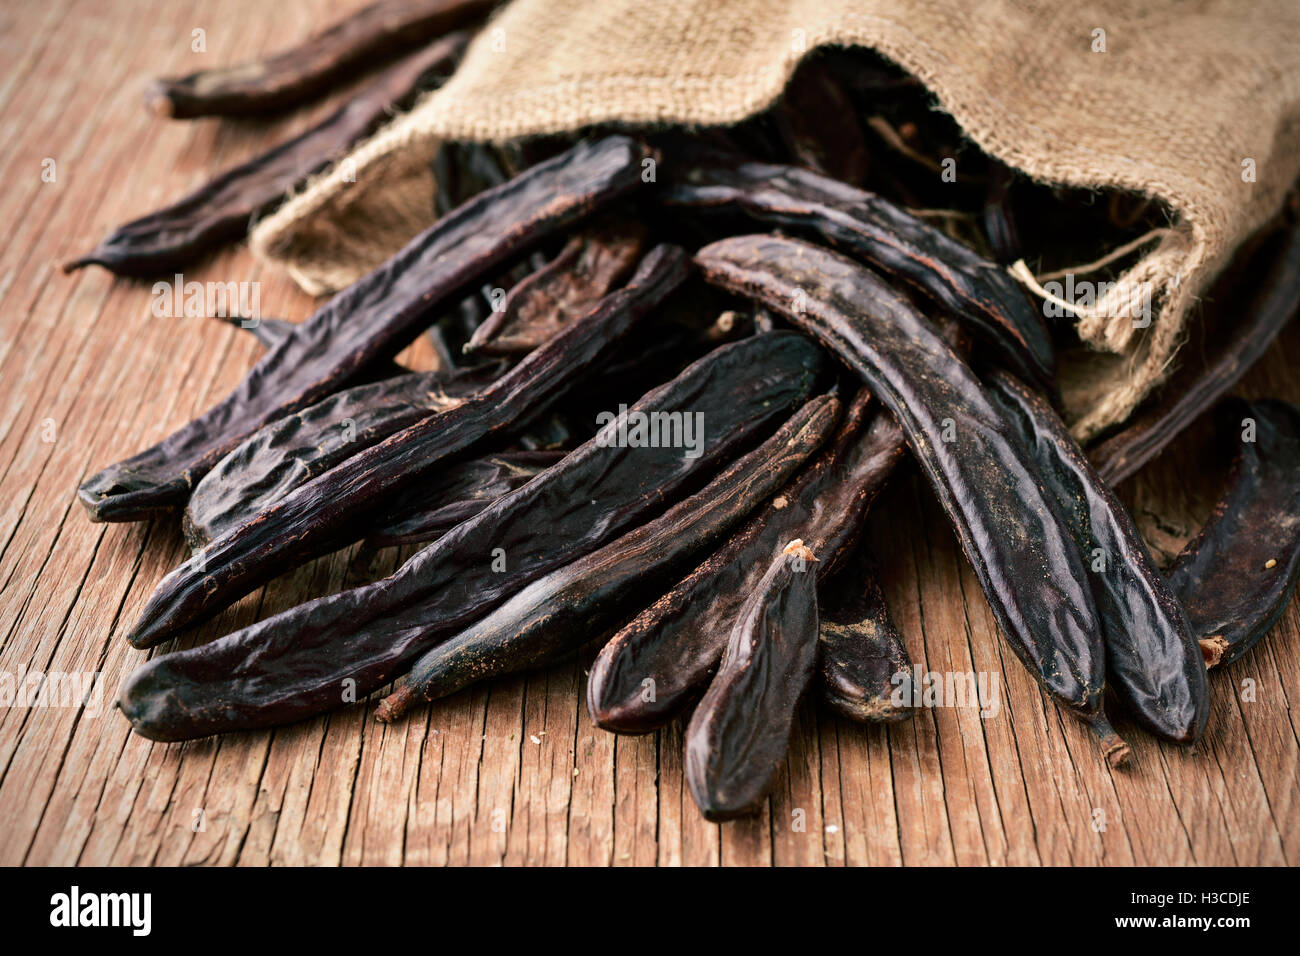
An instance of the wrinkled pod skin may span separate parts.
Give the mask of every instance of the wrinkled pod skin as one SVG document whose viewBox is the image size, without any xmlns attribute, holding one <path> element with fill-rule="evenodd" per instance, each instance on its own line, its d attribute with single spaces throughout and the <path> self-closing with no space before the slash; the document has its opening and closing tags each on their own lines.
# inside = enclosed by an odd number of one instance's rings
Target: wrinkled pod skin
<svg viewBox="0 0 1300 956">
<path fill-rule="evenodd" d="M 1043 489 L 1041 476 L 971 370 L 911 304 L 864 267 L 836 253 L 795 239 L 760 235 L 727 238 L 699 250 L 695 260 L 706 280 L 738 294 L 751 296 L 815 336 L 857 373 L 897 419 L 912 451 L 954 527 L 1008 643 L 1040 685 L 1097 733 L 1106 759 L 1114 766 L 1127 758 L 1128 748 L 1109 725 L 1102 708 L 1105 679 L 1105 651 L 1087 574 L 1054 500 Z"/>
<path fill-rule="evenodd" d="M 689 148 L 669 168 L 685 168 L 670 184 L 664 200 L 670 205 L 704 209 L 737 210 L 761 222 L 809 234 L 915 288 L 939 304 L 996 350 L 998 357 L 1011 368 L 1054 391 L 1056 359 L 1048 329 L 1024 293 L 1001 267 L 879 196 L 798 167 L 703 156 L 698 164 L 691 165 Z"/>
<path fill-rule="evenodd" d="M 416 700 L 436 700 L 481 680 L 535 667 L 595 639 L 632 614 L 694 554 L 718 540 L 801 466 L 831 432 L 840 411 L 838 400 L 829 395 L 811 400 L 762 445 L 734 462 L 703 489 L 668 509 L 664 514 L 597 551 L 536 581 L 480 622 L 429 651 L 414 665 L 406 683 L 377 707 L 376 716 L 385 722 L 400 718 Z"/>
<path fill-rule="evenodd" d="M 265 355 L 226 399 L 149 449 L 100 471 L 82 484 L 77 494 L 93 521 L 131 521 L 149 518 L 158 510 L 183 505 L 196 482 L 247 435 L 271 421 L 315 403 L 348 384 L 377 361 L 390 358 L 413 340 L 447 304 L 471 285 L 546 238 L 639 187 L 643 147 L 627 137 L 613 136 L 579 145 L 466 202 L 416 237 L 385 263 L 333 297 Z"/>
<path fill-rule="evenodd" d="M 1230 665 L 1248 651 L 1272 628 L 1288 605 L 1300 576 L 1300 408 L 1284 401 L 1230 399 L 1219 408 L 1221 430 L 1233 437 L 1237 453 L 1229 476 L 1227 489 L 1205 526 L 1177 557 L 1166 574 L 1170 587 L 1182 602 L 1209 667 Z M 1243 440 L 1253 422 L 1254 441 Z"/>
<path fill-rule="evenodd" d="M 1064 424 L 1044 399 L 1007 373 L 994 372 L 989 382 L 989 395 L 1022 439 L 1049 492 L 1053 494 L 1081 555 L 1090 563 L 1092 590 L 1105 638 L 1109 684 L 1139 722 L 1159 737 L 1180 744 L 1193 744 L 1203 733 L 1209 714 L 1209 695 L 1204 663 L 1181 604 L 1166 584 L 1126 508 L 1100 478 Z M 1103 565 L 1097 569 L 1097 552 Z"/>
<path fill-rule="evenodd" d="M 686 780 L 698 807 L 709 821 L 722 821 L 757 811 L 768 794 L 785 759 L 797 708 L 815 673 L 818 651 L 817 558 L 797 539 L 779 553 L 743 604 L 729 639 L 724 660 L 686 728 L 683 760 Z"/>
<path fill-rule="evenodd" d="M 390 56 L 432 41 L 446 32 L 469 25 L 487 15 L 496 0 L 379 0 L 307 39 L 304 43 L 255 62 L 198 72 L 183 77 L 154 80 L 145 99 L 153 113 L 176 119 L 210 116 L 238 116 L 262 114 L 288 109 L 327 93 L 365 63 L 381 63 Z"/>
<path fill-rule="evenodd" d="M 695 701 L 718 666 L 740 606 L 765 573 L 772 554 L 798 534 L 823 556 L 828 575 L 856 538 L 868 508 L 904 451 L 902 433 L 863 388 L 850 404 L 845 419 L 830 447 L 817 457 L 685 578 L 616 633 L 593 662 L 587 685 L 588 711 L 598 727 L 620 733 L 648 733 L 669 723 Z"/>
<path fill-rule="evenodd" d="M 382 581 L 306 602 L 204 645 L 155 658 L 130 676 L 119 703 L 137 733 L 155 740 L 177 740 L 286 723 L 339 707 L 349 681 L 359 700 L 400 675 L 429 647 L 482 617 L 528 583 L 616 539 L 757 439 L 772 422 L 806 399 L 824 368 L 823 352 L 805 337 L 785 330 L 720 346 L 632 405 L 631 411 L 647 415 L 705 410 L 710 429 L 700 457 L 688 458 L 675 448 L 635 448 L 590 440 L 518 489 L 456 526 Z M 509 556 L 509 575 L 494 570 L 493 554 Z"/>
</svg>

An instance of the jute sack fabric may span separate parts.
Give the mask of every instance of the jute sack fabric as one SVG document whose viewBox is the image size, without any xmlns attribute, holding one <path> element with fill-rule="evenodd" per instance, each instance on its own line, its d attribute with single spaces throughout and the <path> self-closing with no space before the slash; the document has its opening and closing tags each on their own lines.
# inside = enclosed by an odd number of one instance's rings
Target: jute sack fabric
<svg viewBox="0 0 1300 956">
<path fill-rule="evenodd" d="M 1075 434 L 1084 439 L 1123 419 L 1168 371 L 1199 297 L 1238 244 L 1276 212 L 1300 168 L 1300 4 L 1293 0 L 1087 0 L 988 0 L 514 0 L 487 24 L 450 81 L 366 142 L 257 227 L 251 243 L 259 257 L 286 268 L 305 289 L 318 294 L 345 286 L 384 260 L 432 220 L 431 159 L 441 139 L 495 141 L 613 122 L 626 126 L 731 124 L 769 107 L 806 53 L 824 44 L 872 47 L 919 78 L 980 148 L 1041 182 L 1138 191 L 1165 204 L 1172 227 L 1117 279 L 1120 287 L 1149 296 L 1154 312 L 1148 325 L 1122 309 L 1094 308 L 1075 319 L 1089 355 L 1068 362 L 1061 375 Z"/>
</svg>

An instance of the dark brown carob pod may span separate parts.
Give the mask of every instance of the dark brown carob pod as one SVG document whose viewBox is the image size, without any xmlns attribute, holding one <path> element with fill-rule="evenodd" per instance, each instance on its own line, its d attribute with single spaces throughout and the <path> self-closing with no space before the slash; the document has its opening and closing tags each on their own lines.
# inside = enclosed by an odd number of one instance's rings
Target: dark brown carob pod
<svg viewBox="0 0 1300 956">
<path fill-rule="evenodd" d="M 813 334 L 853 368 L 893 414 L 956 531 L 1009 645 L 1043 687 L 1097 733 L 1112 766 L 1127 758 L 1128 748 L 1109 725 L 1102 708 L 1106 657 L 1087 574 L 1053 499 L 1043 490 L 1041 476 L 973 373 L 914 306 L 868 269 L 837 253 L 794 239 L 762 235 L 727 238 L 699 250 L 695 260 L 708 281 L 737 293 L 755 298 Z"/>
<path fill-rule="evenodd" d="M 226 399 L 153 447 L 97 473 L 82 484 L 78 496 L 94 521 L 140 521 L 159 509 L 183 505 L 194 483 L 246 436 L 268 422 L 312 404 L 346 384 L 376 360 L 392 357 L 414 338 L 454 296 L 510 258 L 638 186 L 641 160 L 646 154 L 642 146 L 627 137 L 613 136 L 579 145 L 470 200 L 417 237 L 383 265 L 333 297 L 309 319 L 295 326 L 292 336 L 268 352 Z"/>
<path fill-rule="evenodd" d="M 1047 401 L 1008 374 L 994 371 L 989 382 L 989 395 L 1022 439 L 1048 491 L 1054 495 L 1066 525 L 1086 563 L 1091 567 L 1092 592 L 1105 638 L 1108 682 L 1138 721 L 1159 737 L 1181 744 L 1191 744 L 1202 736 L 1209 714 L 1209 695 L 1204 663 L 1182 607 L 1157 568 L 1128 511 L 1100 477 Z"/>
<path fill-rule="evenodd" d="M 1137 414 L 1121 431 L 1091 448 L 1089 455 L 1102 479 L 1114 487 L 1163 451 L 1173 439 L 1220 398 L 1262 357 L 1278 334 L 1296 313 L 1300 301 L 1300 221 L 1285 227 L 1257 253 L 1271 262 L 1243 314 L 1225 315 L 1226 335 L 1206 364 L 1184 354 L 1184 365 L 1161 390 L 1163 398 L 1150 408 Z"/>
<path fill-rule="evenodd" d="M 498 434 L 559 395 L 603 357 L 689 275 L 689 261 L 679 246 L 659 245 L 649 252 L 628 285 L 607 296 L 588 316 L 572 324 L 501 377 L 454 406 L 419 421 L 351 457 L 280 498 L 249 521 L 225 533 L 161 581 L 127 639 L 139 647 L 152 646 L 176 634 L 180 628 L 212 614 L 239 597 L 283 572 L 336 546 L 340 534 L 385 504 L 386 499 L 440 462 L 494 433 Z"/>
<path fill-rule="evenodd" d="M 177 119 L 204 116 L 240 116 L 284 110 L 319 97 L 367 62 L 382 62 L 385 57 L 402 52 L 485 17 L 497 0 L 379 0 L 296 46 L 256 62 L 194 73 L 183 77 L 155 80 L 145 98 L 152 112 Z"/>
<path fill-rule="evenodd" d="M 247 522 L 285 495 L 350 457 L 429 416 L 450 411 L 486 388 L 502 372 L 498 366 L 482 366 L 449 373 L 412 373 L 344 390 L 314 405 L 263 426 L 230 452 L 196 485 L 184 512 L 183 529 L 189 546 L 200 547 Z"/>
<path fill-rule="evenodd" d="M 739 608 L 766 571 L 771 555 L 798 533 L 823 557 L 827 575 L 856 539 L 867 510 L 903 453 L 902 433 L 889 415 L 881 413 L 864 388 L 852 401 L 834 442 L 699 566 L 617 632 L 598 655 L 591 668 L 587 688 L 588 712 L 599 727 L 621 733 L 648 733 L 672 721 L 702 692 L 721 660 Z"/>
<path fill-rule="evenodd" d="M 850 564 L 828 583 L 824 578 L 819 588 L 820 621 L 819 630 L 818 685 L 821 699 L 843 717 L 864 723 L 893 722 L 911 717 L 915 710 L 912 695 L 900 693 L 903 684 L 898 675 L 911 676 L 912 662 L 890 616 L 876 574 L 875 564 L 866 548 L 860 545 Z"/>
<path fill-rule="evenodd" d="M 577 236 L 570 240 L 555 259 L 530 274 L 509 290 L 498 311 L 493 311 L 474 332 L 463 351 L 489 356 L 525 354 L 582 314 L 631 272 L 643 249 L 644 230 L 634 225 L 610 227 Z"/>
<path fill-rule="evenodd" d="M 435 76 L 449 76 L 470 38 L 468 33 L 455 33 L 387 69 L 378 79 L 322 122 L 303 133 L 227 171 L 172 204 L 116 228 L 88 254 L 64 265 L 65 273 L 95 263 L 121 276 L 150 277 L 188 266 L 201 257 L 243 237 L 255 220 L 270 213 L 301 183 L 330 164 L 391 119 L 395 112 L 410 107 L 421 92 L 431 87 Z"/>
<path fill-rule="evenodd" d="M 177 740 L 290 722 L 340 706 L 347 688 L 356 701 L 408 670 L 412 661 L 438 641 L 471 624 L 532 581 L 615 539 L 751 444 L 772 422 L 806 399 L 824 367 L 823 351 L 799 333 L 775 332 L 717 348 L 631 406 L 628 414 L 682 416 L 701 410 L 707 417 L 708 436 L 698 457 L 685 457 L 677 447 L 638 447 L 592 440 L 420 551 L 385 580 L 306 602 L 204 645 L 153 659 L 135 673 L 125 687 L 119 704 L 137 733 L 156 740 Z"/>
<path fill-rule="evenodd" d="M 1024 293 L 1001 267 L 881 197 L 798 167 L 743 161 L 692 163 L 689 149 L 683 157 L 666 156 L 666 164 L 674 177 L 663 200 L 673 206 L 740 211 L 757 220 L 812 235 L 886 272 L 891 277 L 915 287 L 961 320 L 972 332 L 991 345 L 1010 367 L 1054 389 L 1056 360 L 1048 329 Z"/>
<path fill-rule="evenodd" d="M 267 350 L 273 349 L 293 335 L 297 323 L 277 318 L 254 318 L 236 316 L 232 317 L 218 317 L 220 321 L 249 334 Z M 361 380 L 376 381 L 410 373 L 410 369 L 391 360 L 378 360 L 357 377 Z M 453 370 L 454 366 L 450 363 L 443 364 L 439 363 L 436 370 Z"/>
<path fill-rule="evenodd" d="M 698 807 L 709 821 L 722 821 L 756 811 L 770 790 L 786 755 L 797 708 L 815 673 L 818 651 L 817 558 L 796 538 L 773 560 L 756 588 L 746 598 L 731 634 L 722 664 L 693 715 L 685 733 L 684 756 L 685 777 Z"/>
<path fill-rule="evenodd" d="M 720 538 L 771 493 L 811 455 L 831 431 L 839 414 L 839 402 L 831 395 L 810 401 L 758 448 L 734 462 L 701 491 L 668 509 L 664 514 L 601 549 L 533 583 L 486 618 L 427 652 L 414 666 L 405 684 L 381 703 L 375 715 L 384 722 L 400 718 L 414 702 L 437 700 L 482 679 L 529 669 L 600 636 L 628 616 L 629 604 L 644 598 L 694 554 Z"/>
<path fill-rule="evenodd" d="M 1284 401 L 1230 399 L 1220 407 L 1221 427 L 1235 439 L 1237 450 L 1225 494 L 1216 505 L 1209 521 L 1173 562 L 1166 576 L 1171 588 L 1182 602 L 1209 667 L 1228 665 L 1249 651 L 1277 622 L 1289 602 L 1300 577 L 1300 408 Z"/>
</svg>

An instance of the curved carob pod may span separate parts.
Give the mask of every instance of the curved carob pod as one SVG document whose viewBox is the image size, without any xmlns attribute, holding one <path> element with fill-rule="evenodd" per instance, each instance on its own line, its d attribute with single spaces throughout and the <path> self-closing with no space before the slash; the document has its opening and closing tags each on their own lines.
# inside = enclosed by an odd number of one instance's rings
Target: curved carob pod
<svg viewBox="0 0 1300 956">
<path fill-rule="evenodd" d="M 1296 313 L 1300 298 L 1300 221 L 1284 227 L 1277 238 L 1267 243 L 1261 254 L 1271 257 L 1271 262 L 1243 315 L 1225 315 L 1227 333 L 1208 364 L 1200 365 L 1188 361 L 1160 391 L 1164 398 L 1147 411 L 1140 412 L 1124 429 L 1090 449 L 1089 456 L 1103 480 L 1114 487 L 1158 455 L 1180 433 L 1230 389 L 1262 357 L 1282 329 Z"/>
<path fill-rule="evenodd" d="M 465 352 L 491 356 L 508 356 L 526 353 L 582 314 L 630 273 L 642 252 L 645 230 L 633 224 L 628 226 L 609 227 L 573 237 L 555 258 L 523 279 L 508 292 L 499 311 L 493 311 L 474 332 L 464 348 Z"/>
<path fill-rule="evenodd" d="M 1084 559 L 1092 567 L 1092 592 L 1103 630 L 1109 684 L 1141 724 L 1158 736 L 1179 744 L 1191 744 L 1202 736 L 1209 714 L 1209 696 L 1204 662 L 1181 605 L 1162 577 L 1126 508 L 1098 475 L 1049 403 L 1007 373 L 993 372 L 987 392 L 1024 443 Z"/>
<path fill-rule="evenodd" d="M 138 733 L 156 740 L 177 740 L 290 722 L 340 706 L 347 686 L 358 700 L 383 686 L 438 640 L 472 623 L 531 581 L 613 540 L 751 443 L 772 420 L 806 398 L 823 368 L 823 352 L 796 332 L 776 332 L 718 348 L 636 402 L 629 411 L 649 416 L 706 413 L 709 432 L 699 458 L 684 457 L 679 448 L 604 444 L 591 440 L 534 479 L 444 535 L 384 580 L 305 603 L 205 645 L 152 659 L 124 687 L 120 705 Z"/>
<path fill-rule="evenodd" d="M 592 553 L 536 581 L 478 623 L 431 649 L 414 665 L 405 685 L 378 705 L 376 716 L 385 723 L 399 718 L 418 700 L 432 701 L 455 692 L 480 680 L 532 668 L 597 638 L 626 617 L 693 554 L 715 542 L 787 479 L 830 433 L 840 412 L 838 399 L 829 395 L 811 400 L 762 445 L 734 462 L 699 492 L 668 509 L 663 515 Z"/>
<path fill-rule="evenodd" d="M 378 79 L 317 126 L 223 173 L 171 205 L 118 227 L 88 254 L 64 265 L 65 273 L 94 263 L 122 276 L 147 277 L 182 268 L 246 234 L 252 222 L 276 209 L 298 184 L 323 169 L 392 118 L 395 111 L 409 108 L 436 75 L 449 75 L 468 42 L 469 33 L 455 33 L 387 69 Z"/>
<path fill-rule="evenodd" d="M 416 47 L 439 36 L 486 17 L 497 0 L 380 0 L 313 36 L 302 44 L 259 61 L 153 81 L 145 99 L 151 111 L 177 119 L 205 116 L 243 116 L 287 109 L 320 96 L 366 62 L 380 62 L 384 57 Z"/>
<path fill-rule="evenodd" d="M 911 694 L 905 695 L 902 703 L 896 702 L 900 685 L 896 675 L 911 675 L 913 664 L 890 616 L 877 577 L 875 564 L 866 548 L 860 545 L 850 563 L 830 582 L 823 581 L 819 588 L 820 621 L 819 632 L 818 684 L 821 698 L 832 710 L 851 720 L 870 723 L 902 721 L 916 711 Z"/>
<path fill-rule="evenodd" d="M 1110 726 L 1102 709 L 1106 657 L 1086 571 L 1054 501 L 1041 486 L 1042 479 L 1008 424 L 990 402 L 977 378 L 912 304 L 865 267 L 837 253 L 794 239 L 762 235 L 727 238 L 699 250 L 695 259 L 707 281 L 758 300 L 817 337 L 856 372 L 893 414 L 955 529 L 1009 645 L 1043 687 L 1098 734 L 1112 766 L 1127 758 L 1128 748 Z"/>
<path fill-rule="evenodd" d="M 500 367 L 484 366 L 450 373 L 412 373 L 341 391 L 314 405 L 267 424 L 244 440 L 197 483 L 184 512 L 183 529 L 188 545 L 199 548 L 247 522 L 289 492 L 393 434 L 435 414 L 444 413 L 460 405 L 490 385 L 501 373 Z"/>
<path fill-rule="evenodd" d="M 685 777 L 698 807 L 709 821 L 722 821 L 756 811 L 770 790 L 787 753 L 797 707 L 814 676 L 818 652 L 817 558 L 798 538 L 773 559 L 756 588 L 746 598 L 729 638 L 724 660 L 686 728 L 683 760 Z"/>
<path fill-rule="evenodd" d="M 297 323 L 288 320 L 276 318 L 253 318 L 235 316 L 217 318 L 233 328 L 249 333 L 267 351 L 276 347 L 294 334 Z M 376 381 L 410 373 L 412 370 L 392 360 L 380 360 L 373 363 L 357 377 L 362 382 Z M 446 366 L 439 364 L 439 368 L 455 369 L 449 362 Z"/>
<path fill-rule="evenodd" d="M 1220 407 L 1221 425 L 1239 440 L 1226 491 L 1205 526 L 1177 557 L 1166 574 L 1170 587 L 1182 602 L 1209 667 L 1228 665 L 1249 651 L 1277 622 L 1289 602 L 1300 577 L 1300 408 L 1283 401 L 1230 399 Z M 1249 422 L 1253 422 L 1253 440 L 1243 440 Z"/>
<path fill-rule="evenodd" d="M 450 464 L 433 482 L 414 486 L 399 493 L 380 519 L 368 526 L 362 549 L 368 551 L 401 545 L 422 544 L 435 540 L 462 522 L 478 514 L 503 495 L 515 490 L 564 458 L 566 453 L 552 450 L 522 450 L 504 452 Z"/>
<path fill-rule="evenodd" d="M 1049 332 L 1027 296 L 1002 268 L 879 196 L 798 167 L 733 160 L 726 163 L 695 161 L 689 148 L 678 157 L 670 151 L 665 164 L 673 177 L 663 201 L 675 206 L 739 211 L 754 219 L 815 236 L 913 286 L 951 312 L 976 335 L 990 344 L 1011 368 L 1054 390 L 1056 359 Z"/>
<path fill-rule="evenodd" d="M 418 334 L 458 292 L 539 241 L 639 186 L 644 147 L 627 137 L 613 136 L 579 145 L 472 199 L 414 239 L 382 266 L 333 297 L 309 319 L 295 326 L 293 335 L 266 354 L 227 399 L 149 449 L 99 472 L 81 485 L 78 496 L 94 521 L 122 521 L 144 519 L 159 509 L 183 504 L 194 484 L 245 437 L 268 422 L 312 404 L 353 380 L 361 369 L 395 354 Z"/>
<path fill-rule="evenodd" d="M 601 728 L 622 733 L 646 733 L 668 724 L 697 698 L 718 666 L 740 606 L 765 573 L 772 554 L 799 533 L 824 557 L 829 575 L 856 538 L 868 508 L 903 453 L 902 433 L 887 413 L 867 414 L 874 405 L 863 388 L 850 405 L 844 422 L 832 444 L 690 574 L 621 629 L 601 650 L 591 668 L 587 689 L 588 712 Z"/>
<path fill-rule="evenodd" d="M 607 296 L 589 315 L 572 324 L 501 377 L 444 412 L 427 416 L 291 491 L 248 522 L 224 534 L 161 581 L 127 639 L 139 647 L 153 646 L 297 564 L 330 551 L 348 528 L 379 507 L 391 495 L 442 460 L 456 454 L 489 435 L 502 432 L 557 396 L 610 352 L 623 336 L 687 277 L 690 261 L 678 246 L 660 245 L 650 251 L 627 286 Z"/>
</svg>

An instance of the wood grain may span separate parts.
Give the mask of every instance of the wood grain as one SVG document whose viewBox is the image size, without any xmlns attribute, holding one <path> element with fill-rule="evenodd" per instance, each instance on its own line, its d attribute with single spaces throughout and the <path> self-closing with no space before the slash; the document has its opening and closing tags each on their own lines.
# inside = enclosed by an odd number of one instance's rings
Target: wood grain
<svg viewBox="0 0 1300 956">
<path fill-rule="evenodd" d="M 158 580 L 184 556 L 175 520 L 127 526 L 90 524 L 73 498 L 84 477 L 165 435 L 224 395 L 257 358 L 253 341 L 216 321 L 153 318 L 148 287 L 92 269 L 64 277 L 57 264 L 93 245 L 108 230 L 187 191 L 218 171 L 299 130 L 332 107 L 328 102 L 270 125 L 212 121 L 170 123 L 147 115 L 139 96 L 148 78 L 246 58 L 294 41 L 359 4 L 358 0 L 226 1 L 216 5 L 189 0 L 17 0 L 0 10 L 0 179 L 0 440 L 0 672 L 100 672 L 104 707 L 0 707 L 0 864 L 528 864 L 541 865 L 1294 864 L 1300 861 L 1300 737 L 1292 702 L 1300 687 L 1300 611 L 1294 606 L 1262 645 L 1228 671 L 1212 675 L 1212 720 L 1205 741 L 1189 752 L 1157 744 L 1120 720 L 1134 748 L 1134 769 L 1111 773 L 1086 731 L 1049 704 L 999 639 L 988 607 L 937 506 L 913 472 L 894 482 L 875 511 L 869 535 L 881 560 L 887 598 L 916 663 L 931 671 L 986 671 L 999 679 L 1000 714 L 983 720 L 974 708 L 929 709 L 904 724 L 863 729 L 809 703 L 801 710 L 787 766 L 766 811 L 754 819 L 717 827 L 701 820 L 683 783 L 680 724 L 649 737 L 615 738 L 592 727 L 582 703 L 589 654 L 547 670 L 471 689 L 388 728 L 375 722 L 365 702 L 296 726 L 172 746 L 136 738 L 109 706 L 122 679 L 146 657 L 121 638 Z M 1223 472 L 1202 429 L 1196 429 L 1122 490 L 1160 552 L 1177 547 L 1207 514 Z M 356 570 L 345 552 L 292 572 L 205 625 L 183 644 L 205 640 L 344 584 Z M 215 257 L 186 278 L 259 281 L 263 314 L 302 319 L 315 304 L 280 273 L 264 273 L 241 246 Z M 1293 324 L 1241 391 L 1300 400 L 1300 330 Z M 418 368 L 432 360 L 419 344 L 405 358 Z M 189 49 L 194 29 L 206 30 L 206 53 Z M 46 158 L 57 164 L 54 183 L 40 178 Z"/>
</svg>

